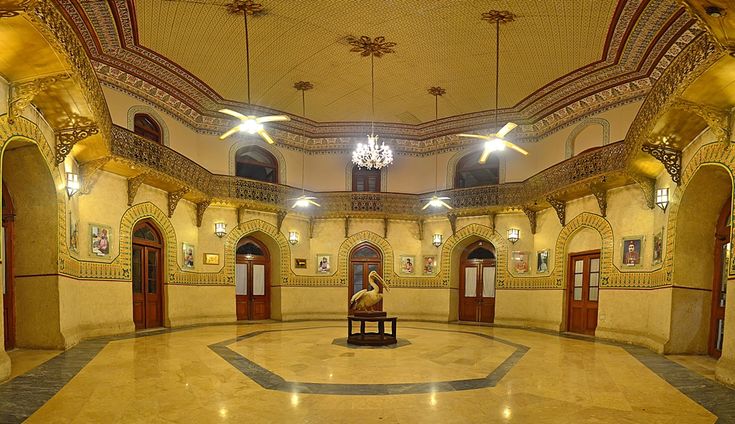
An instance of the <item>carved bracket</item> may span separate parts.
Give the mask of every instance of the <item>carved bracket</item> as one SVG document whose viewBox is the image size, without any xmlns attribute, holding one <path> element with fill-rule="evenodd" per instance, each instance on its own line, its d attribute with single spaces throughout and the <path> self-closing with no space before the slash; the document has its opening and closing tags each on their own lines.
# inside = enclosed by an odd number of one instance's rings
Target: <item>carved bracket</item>
<svg viewBox="0 0 735 424">
<path fill-rule="evenodd" d="M 710 106 L 692 102 L 679 98 L 671 103 L 671 107 L 693 113 L 701 117 L 708 125 L 718 141 L 725 142 L 729 142 L 731 134 L 731 115 L 725 110 Z"/>
<path fill-rule="evenodd" d="M 678 150 L 673 149 L 663 146 L 646 143 L 642 145 L 642 151 L 651 155 L 662 163 L 674 182 L 679 186 L 681 182 L 682 156 L 682 152 Z"/>
<path fill-rule="evenodd" d="M 421 219 L 417 220 L 418 233 L 418 237 L 420 241 L 423 241 L 424 237 L 424 227 L 425 221 L 424 219 Z"/>
<path fill-rule="evenodd" d="M 9 101 L 8 121 L 12 124 L 14 120 L 20 117 L 23 111 L 32 101 L 34 97 L 54 84 L 70 78 L 70 74 L 66 73 L 62 73 L 41 78 L 26 82 L 13 84 L 11 86 Z"/>
<path fill-rule="evenodd" d="M 345 233 L 344 237 L 347 238 L 349 237 L 349 233 L 350 219 L 351 219 L 349 215 L 346 215 L 345 218 L 344 229 Z"/>
<path fill-rule="evenodd" d="M 139 188 L 142 184 L 147 175 L 146 173 L 142 173 L 132 178 L 128 178 L 127 182 L 128 186 L 128 206 L 132 206 L 134 202 L 135 197 Z"/>
<path fill-rule="evenodd" d="M 488 215 L 490 223 L 490 227 L 494 232 L 495 228 L 495 222 L 496 214 L 494 213 L 489 213 Z"/>
<path fill-rule="evenodd" d="M 591 184 L 589 187 L 596 199 L 599 207 L 601 216 L 606 218 L 607 198 L 607 190 L 595 184 Z"/>
<path fill-rule="evenodd" d="M 312 237 L 313 239 L 314 233 L 315 217 L 310 217 L 309 220 L 309 236 L 310 240 Z"/>
<path fill-rule="evenodd" d="M 289 211 L 285 210 L 278 210 L 276 214 L 277 222 L 277 228 L 278 232 L 280 232 L 282 227 L 283 222 Z"/>
<path fill-rule="evenodd" d="M 639 187 L 642 191 L 646 202 L 649 209 L 655 209 L 655 180 L 647 177 L 635 174 L 632 174 L 631 177 L 635 180 Z"/>
<path fill-rule="evenodd" d="M 523 212 L 525 213 L 529 220 L 532 235 L 536 233 L 536 228 L 537 220 L 536 218 L 537 212 L 533 210 L 526 206 L 523 207 Z"/>
<path fill-rule="evenodd" d="M 100 133 L 96 125 L 65 129 L 56 132 L 56 154 L 55 161 L 57 166 L 62 163 L 70 152 L 75 144 L 84 139 L 92 135 Z"/>
<path fill-rule="evenodd" d="M 91 193 L 92 188 L 101 174 L 100 172 L 102 168 L 112 159 L 109 157 L 102 158 L 83 163 L 81 164 L 79 168 L 81 183 L 80 194 L 86 195 Z"/>
<path fill-rule="evenodd" d="M 176 208 L 179 202 L 183 197 L 189 190 L 189 189 L 185 187 L 181 189 L 173 192 L 168 192 L 168 218 L 172 218 Z"/>
<path fill-rule="evenodd" d="M 448 220 L 449 220 L 453 236 L 454 235 L 456 234 L 456 227 L 457 219 L 457 215 L 453 213 L 448 213 L 447 216 Z"/>
<path fill-rule="evenodd" d="M 566 225 L 565 224 L 565 210 L 566 202 L 562 200 L 552 197 L 548 197 L 547 200 L 549 203 L 555 210 L 562 226 Z M 535 229 L 534 232 L 535 234 Z"/>
<path fill-rule="evenodd" d="M 238 208 L 237 209 L 237 219 L 238 225 L 242 223 L 242 217 L 244 214 L 246 210 L 246 207 L 242 206 Z"/>
<path fill-rule="evenodd" d="M 388 218 L 384 218 L 383 220 L 384 238 L 387 239 L 388 232 L 389 222 Z"/>
<path fill-rule="evenodd" d="M 196 209 L 197 217 L 197 228 L 201 227 L 204 213 L 211 203 L 211 199 L 207 199 L 199 203 L 197 203 L 197 211 Z"/>
</svg>

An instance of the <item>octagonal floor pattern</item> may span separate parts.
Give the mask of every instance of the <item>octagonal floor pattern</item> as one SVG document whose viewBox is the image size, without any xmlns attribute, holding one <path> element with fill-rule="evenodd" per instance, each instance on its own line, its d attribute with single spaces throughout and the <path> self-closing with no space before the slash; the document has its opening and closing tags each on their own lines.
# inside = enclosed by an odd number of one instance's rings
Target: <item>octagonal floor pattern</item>
<svg viewBox="0 0 735 424">
<path fill-rule="evenodd" d="M 0 423 L 26 422 L 31 423 L 261 423 L 450 423 L 487 422 L 550 423 L 588 422 L 603 423 L 699 423 L 730 422 L 735 415 L 735 392 L 645 349 L 518 329 L 399 322 L 399 338 L 408 341 L 394 348 L 355 349 L 334 341 L 346 336 L 346 328 L 338 322 L 295 322 L 208 326 L 88 340 L 0 386 Z"/>
</svg>

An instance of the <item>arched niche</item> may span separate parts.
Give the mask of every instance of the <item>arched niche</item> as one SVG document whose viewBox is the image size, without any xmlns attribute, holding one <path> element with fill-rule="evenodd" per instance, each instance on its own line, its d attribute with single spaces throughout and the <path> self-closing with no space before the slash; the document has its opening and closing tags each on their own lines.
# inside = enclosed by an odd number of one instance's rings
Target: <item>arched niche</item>
<svg viewBox="0 0 735 424">
<path fill-rule="evenodd" d="M 238 141 L 231 145 L 228 154 L 228 161 L 229 175 L 236 176 L 236 156 L 238 151 L 244 147 L 251 146 L 256 146 L 265 150 L 275 158 L 277 162 L 278 181 L 281 185 L 287 183 L 286 161 L 282 153 L 274 146 L 263 142 L 261 138 L 257 135 L 254 137 L 249 137 L 243 140 Z"/>
<path fill-rule="evenodd" d="M 134 131 L 135 127 L 135 114 L 143 114 L 148 115 L 155 120 L 160 128 L 161 134 L 161 144 L 170 147 L 169 130 L 165 121 L 161 115 L 152 107 L 144 105 L 137 105 L 129 108 L 127 114 L 127 127 L 130 131 Z"/>
<path fill-rule="evenodd" d="M 566 139 L 565 148 L 565 159 L 569 159 L 576 154 L 582 151 L 595 146 L 603 146 L 609 144 L 610 140 L 610 124 L 606 119 L 598 118 L 589 118 L 584 120 L 575 127 Z M 579 143 L 578 139 L 581 134 L 589 131 L 590 127 L 594 127 L 599 130 L 599 134 L 596 133 L 599 143 L 595 139 L 590 143 L 586 143 L 582 149 L 577 148 Z"/>
</svg>

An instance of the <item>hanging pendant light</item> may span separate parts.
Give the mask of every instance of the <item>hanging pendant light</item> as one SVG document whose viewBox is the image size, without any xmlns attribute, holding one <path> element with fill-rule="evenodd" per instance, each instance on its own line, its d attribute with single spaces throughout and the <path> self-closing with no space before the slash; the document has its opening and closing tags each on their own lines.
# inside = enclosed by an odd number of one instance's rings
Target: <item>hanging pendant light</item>
<svg viewBox="0 0 735 424">
<path fill-rule="evenodd" d="M 445 207 L 448 209 L 453 209 L 448 203 L 444 202 L 451 199 L 446 196 L 438 196 L 437 192 L 438 190 L 438 152 L 435 152 L 435 161 L 434 172 L 435 188 L 433 196 L 428 199 L 424 199 L 428 202 L 421 208 L 424 210 L 430 206 L 437 208 L 440 207 Z M 436 86 L 428 88 L 428 93 L 435 97 L 435 121 L 438 121 L 438 98 L 447 92 L 444 88 Z"/>
<path fill-rule="evenodd" d="M 320 207 L 320 204 L 316 202 L 317 198 L 312 196 L 306 196 L 304 188 L 305 157 L 306 143 L 306 139 L 304 136 L 303 140 L 304 140 L 302 148 L 302 162 L 301 185 L 301 194 L 298 198 L 288 199 L 294 201 L 292 208 L 305 208 L 312 205 Z M 305 91 L 309 90 L 313 88 L 313 84 L 307 81 L 299 81 L 294 84 L 294 88 L 301 91 L 302 103 L 302 117 L 306 117 L 305 110 Z"/>
<path fill-rule="evenodd" d="M 352 154 L 352 162 L 361 168 L 374 169 L 380 169 L 392 163 L 393 161 L 393 155 L 390 147 L 381 142 L 378 146 L 378 137 L 374 132 L 375 106 L 374 57 L 380 58 L 387 53 L 393 53 L 396 43 L 385 41 L 385 37 L 380 36 L 373 39 L 367 36 L 363 36 L 359 38 L 351 37 L 346 38 L 348 42 L 353 48 L 349 51 L 360 53 L 361 57 L 370 56 L 371 72 L 371 134 L 367 136 L 368 139 L 367 144 L 358 143 L 357 147 Z"/>
</svg>

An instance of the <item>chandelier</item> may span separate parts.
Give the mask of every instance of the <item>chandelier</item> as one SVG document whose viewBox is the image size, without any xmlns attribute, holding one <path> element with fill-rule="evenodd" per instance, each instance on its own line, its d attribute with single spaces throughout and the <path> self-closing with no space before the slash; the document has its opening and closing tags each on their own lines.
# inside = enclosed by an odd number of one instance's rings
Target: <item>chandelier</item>
<svg viewBox="0 0 735 424">
<path fill-rule="evenodd" d="M 378 145 L 378 137 L 374 132 L 375 110 L 375 98 L 374 57 L 380 58 L 385 54 L 394 52 L 393 48 L 397 43 L 385 41 L 385 37 L 380 36 L 373 39 L 367 36 L 363 36 L 359 38 L 353 37 L 347 37 L 348 43 L 354 47 L 349 51 L 360 53 L 361 57 L 369 56 L 371 65 L 371 106 L 372 110 L 371 121 L 371 133 L 367 136 L 368 140 L 367 144 L 358 143 L 357 147 L 352 154 L 352 162 L 360 168 L 373 169 L 380 169 L 392 163 L 393 161 L 393 155 L 389 146 L 382 142 Z"/>
</svg>

